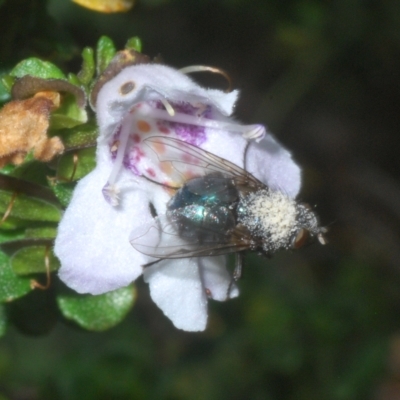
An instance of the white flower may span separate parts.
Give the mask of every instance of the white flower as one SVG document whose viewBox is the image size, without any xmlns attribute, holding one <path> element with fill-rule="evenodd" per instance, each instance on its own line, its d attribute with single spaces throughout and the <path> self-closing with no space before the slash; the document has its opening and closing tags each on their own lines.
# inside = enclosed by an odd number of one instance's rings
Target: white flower
<svg viewBox="0 0 400 400">
<path fill-rule="evenodd" d="M 149 204 L 153 205 L 158 215 L 164 214 L 171 194 L 161 185 L 150 182 L 141 175 L 154 176 L 156 181 L 169 180 L 167 171 L 162 172 L 147 159 L 142 140 L 146 137 L 165 134 L 193 144 L 243 167 L 245 158 L 247 170 L 269 186 L 282 191 L 294 198 L 300 189 L 300 171 L 287 152 L 259 125 L 244 126 L 230 118 L 238 92 L 226 93 L 216 90 L 202 88 L 181 72 L 159 64 L 140 64 L 126 68 L 102 87 L 97 98 L 97 116 L 99 127 L 96 168 L 78 183 L 70 203 L 59 226 L 54 250 L 61 262 L 60 277 L 67 285 L 80 293 L 100 294 L 128 285 L 144 272 L 144 280 L 149 283 L 152 298 L 178 328 L 190 331 L 204 331 L 207 321 L 207 299 L 226 300 L 229 286 L 232 280 L 231 275 L 227 270 L 225 256 L 164 260 L 143 269 L 143 265 L 155 260 L 135 250 L 128 241 L 132 230 L 150 223 L 153 219 Z M 230 297 L 238 296 L 238 289 L 234 284 L 230 291 Z M 247 138 L 256 138 L 259 142 L 248 142 Z"/>
</svg>

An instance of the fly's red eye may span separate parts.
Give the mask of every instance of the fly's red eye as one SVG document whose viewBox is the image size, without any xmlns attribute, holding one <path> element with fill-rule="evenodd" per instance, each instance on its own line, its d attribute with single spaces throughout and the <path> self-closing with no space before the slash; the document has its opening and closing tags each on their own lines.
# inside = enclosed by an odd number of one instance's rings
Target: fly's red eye
<svg viewBox="0 0 400 400">
<path fill-rule="evenodd" d="M 303 228 L 299 230 L 295 239 L 293 243 L 293 248 L 296 249 L 301 248 L 307 242 L 309 235 L 309 231 Z"/>
</svg>

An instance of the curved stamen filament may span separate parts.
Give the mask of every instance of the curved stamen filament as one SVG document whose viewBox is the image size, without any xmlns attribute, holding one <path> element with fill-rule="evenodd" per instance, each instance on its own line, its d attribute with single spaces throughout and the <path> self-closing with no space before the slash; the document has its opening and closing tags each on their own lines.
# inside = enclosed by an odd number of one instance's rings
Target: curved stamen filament
<svg viewBox="0 0 400 400">
<path fill-rule="evenodd" d="M 179 69 L 179 73 L 180 72 L 184 74 L 187 74 L 195 72 L 204 72 L 206 71 L 219 74 L 223 76 L 227 81 L 228 83 L 228 89 L 225 91 L 229 92 L 232 91 L 232 84 L 231 79 L 227 72 L 219 68 L 209 66 L 197 65 L 193 65 L 195 66 L 190 66 Z"/>
<path fill-rule="evenodd" d="M 175 115 L 175 111 L 171 104 L 168 101 L 168 100 L 162 97 L 160 99 L 161 102 L 164 106 L 169 115 L 172 117 Z"/>
</svg>

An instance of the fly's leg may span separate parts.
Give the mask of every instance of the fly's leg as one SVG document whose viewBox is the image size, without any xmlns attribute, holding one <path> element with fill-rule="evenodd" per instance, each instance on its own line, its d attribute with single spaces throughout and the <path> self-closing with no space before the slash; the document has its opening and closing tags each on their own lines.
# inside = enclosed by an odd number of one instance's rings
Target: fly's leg
<svg viewBox="0 0 400 400">
<path fill-rule="evenodd" d="M 241 277 L 242 276 L 243 264 L 243 260 L 244 252 L 237 252 L 235 255 L 235 267 L 233 272 L 231 281 L 229 284 L 227 291 L 227 299 L 228 299 L 232 298 L 230 296 L 233 284 L 238 281 Z"/>
<path fill-rule="evenodd" d="M 160 259 L 147 263 L 141 266 L 144 268 L 144 269 L 156 264 L 165 259 L 161 258 Z"/>
</svg>

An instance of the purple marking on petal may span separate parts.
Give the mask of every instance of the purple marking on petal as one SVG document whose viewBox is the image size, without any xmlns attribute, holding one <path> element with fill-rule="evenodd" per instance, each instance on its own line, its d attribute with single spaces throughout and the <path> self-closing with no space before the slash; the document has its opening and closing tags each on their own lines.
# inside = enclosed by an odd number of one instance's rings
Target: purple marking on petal
<svg viewBox="0 0 400 400">
<path fill-rule="evenodd" d="M 107 202 L 111 204 L 111 200 L 109 188 L 108 182 L 102 189 L 102 193 L 104 198 Z"/>
<path fill-rule="evenodd" d="M 155 119 L 151 117 L 151 110 L 144 119 L 148 121 L 152 127 L 152 134 L 159 134 L 163 135 L 170 134 L 175 134 L 177 138 L 194 145 L 201 146 L 207 139 L 205 127 L 192 124 L 187 124 L 159 119 Z M 140 166 L 140 162 L 145 155 L 142 150 L 141 143 L 142 134 L 135 131 L 133 124 L 131 130 L 126 147 L 126 152 L 123 158 L 122 164 L 125 169 L 137 176 L 141 176 L 143 172 Z M 195 121 L 196 117 L 212 119 L 213 108 L 209 105 L 200 103 L 195 105 L 188 102 L 180 102 L 178 103 L 170 103 L 176 113 L 185 114 L 193 116 Z M 122 128 L 122 122 L 115 130 L 109 143 L 109 148 L 111 158 L 114 162 L 117 156 Z M 150 108 L 166 110 L 163 103 L 159 101 L 151 101 L 138 104 L 134 107 L 138 109 L 145 104 Z M 137 117 L 142 118 L 139 113 Z"/>
<path fill-rule="evenodd" d="M 130 171 L 134 174 L 141 177 L 142 173 L 138 170 L 137 165 L 141 159 L 144 155 L 143 151 L 137 146 L 133 146 L 129 148 L 129 153 L 125 154 L 123 165 Z"/>
<path fill-rule="evenodd" d="M 199 146 L 206 141 L 206 137 L 205 128 L 200 126 L 188 124 L 177 123 L 166 121 L 158 121 L 157 126 L 173 130 L 179 139 L 194 145 Z M 210 118 L 212 113 L 211 105 L 200 104 L 196 107 L 186 101 L 181 103 L 171 103 L 171 105 L 176 112 L 199 117 Z M 149 103 L 149 104 L 158 109 L 165 109 L 164 105 L 158 101 Z"/>
<path fill-rule="evenodd" d="M 118 197 L 119 190 L 115 187 L 111 186 L 108 182 L 102 189 L 102 193 L 104 198 L 106 201 L 108 203 L 114 207 L 118 206 L 119 202 L 119 195 Z"/>
<path fill-rule="evenodd" d="M 184 141 L 194 145 L 199 146 L 204 143 L 206 139 L 205 128 L 193 125 L 181 124 L 169 123 L 171 128 L 174 130 L 177 136 Z"/>
</svg>

